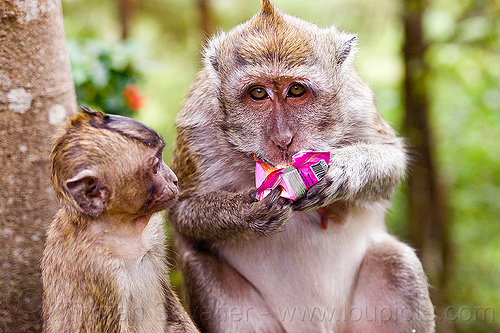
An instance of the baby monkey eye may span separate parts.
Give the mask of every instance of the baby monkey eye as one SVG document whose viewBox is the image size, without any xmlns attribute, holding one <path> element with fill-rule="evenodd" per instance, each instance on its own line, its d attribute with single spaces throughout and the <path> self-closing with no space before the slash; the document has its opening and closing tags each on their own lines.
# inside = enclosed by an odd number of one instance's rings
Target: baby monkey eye
<svg viewBox="0 0 500 333">
<path fill-rule="evenodd" d="M 154 174 L 157 174 L 159 170 L 161 162 L 161 159 L 157 158 L 159 157 L 154 157 L 153 162 L 153 166 L 152 170 Z"/>
<path fill-rule="evenodd" d="M 251 98 L 255 100 L 262 100 L 266 98 L 267 97 L 267 93 L 265 89 L 261 87 L 255 87 L 251 89 L 249 93 L 250 93 Z"/>
<path fill-rule="evenodd" d="M 306 90 L 302 85 L 298 84 L 295 84 L 291 86 L 288 92 L 288 96 L 291 97 L 300 97 L 305 94 Z"/>
</svg>

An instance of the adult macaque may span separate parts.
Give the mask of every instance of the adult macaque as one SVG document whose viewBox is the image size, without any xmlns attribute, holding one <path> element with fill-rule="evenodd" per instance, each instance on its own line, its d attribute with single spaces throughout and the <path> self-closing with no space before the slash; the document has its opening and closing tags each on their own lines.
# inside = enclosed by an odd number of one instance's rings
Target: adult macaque
<svg viewBox="0 0 500 333">
<path fill-rule="evenodd" d="M 79 332 L 149 332 L 197 332 L 196 328 L 183 309 L 168 283 L 164 232 L 162 226 L 162 216 L 156 213 L 171 205 L 178 193 L 176 176 L 162 160 L 163 142 L 155 132 L 142 124 L 129 118 L 113 115 L 107 115 L 84 108 L 61 127 L 52 151 L 52 180 L 55 191 L 61 202 L 61 207 L 50 226 L 42 260 L 43 304 L 44 333 Z"/>
<path fill-rule="evenodd" d="M 432 308 L 422 267 L 413 250 L 387 233 L 383 218 L 393 192 L 405 172 L 406 156 L 402 141 L 376 111 L 372 93 L 355 72 L 353 64 L 356 38 L 333 27 L 323 28 L 283 13 L 267 0 L 262 0 L 260 12 L 251 20 L 213 38 L 204 52 L 204 65 L 188 94 L 177 120 L 178 135 L 174 152 L 173 169 L 179 177 L 180 199 L 170 210 L 170 219 L 175 227 L 191 314 L 203 332 L 432 332 L 434 328 Z M 309 189 L 304 198 L 293 201 L 282 198 L 278 187 L 260 202 L 255 199 L 254 156 L 272 165 L 290 164 L 292 155 L 302 150 L 332 152 L 326 177 Z"/>
</svg>

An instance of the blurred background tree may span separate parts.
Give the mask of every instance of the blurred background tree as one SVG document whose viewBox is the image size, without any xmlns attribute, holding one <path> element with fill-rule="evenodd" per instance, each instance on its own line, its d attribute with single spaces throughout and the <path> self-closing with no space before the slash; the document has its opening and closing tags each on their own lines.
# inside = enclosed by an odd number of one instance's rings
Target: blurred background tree
<svg viewBox="0 0 500 333">
<path fill-rule="evenodd" d="M 336 25 L 342 29 L 358 33 L 360 44 L 357 65 L 360 75 L 374 89 L 380 113 L 402 134 L 409 138 L 408 144 L 412 158 L 408 180 L 397 193 L 387 221 L 390 230 L 416 247 L 429 276 L 433 298 L 437 308 L 438 332 L 500 332 L 500 15 L 500 3 L 496 0 L 335 0 L 318 0 L 308 4 L 298 0 L 274 0 L 275 4 L 286 12 L 322 26 Z M 228 30 L 258 12 L 259 0 L 63 0 L 65 26 L 79 102 L 107 111 L 122 110 L 158 130 L 169 143 L 175 139 L 174 119 L 188 88 L 200 66 L 200 50 L 208 35 L 220 29 Z M 147 96 L 148 104 L 140 103 L 139 112 L 133 110 L 131 99 L 124 90 L 129 84 L 140 102 Z M 172 149 L 167 147 L 164 158 L 170 161 Z M 179 284 L 180 274 L 173 272 L 174 283 Z"/>
</svg>

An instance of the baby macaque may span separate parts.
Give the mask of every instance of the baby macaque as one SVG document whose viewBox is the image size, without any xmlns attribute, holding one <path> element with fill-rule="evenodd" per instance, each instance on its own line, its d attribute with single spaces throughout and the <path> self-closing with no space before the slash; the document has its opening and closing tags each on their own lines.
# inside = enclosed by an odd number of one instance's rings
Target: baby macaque
<svg viewBox="0 0 500 333">
<path fill-rule="evenodd" d="M 178 192 L 176 176 L 162 160 L 163 141 L 153 130 L 130 118 L 93 111 L 87 108 L 83 108 L 60 128 L 52 150 L 52 179 L 55 192 L 61 203 L 61 207 L 50 225 L 47 235 L 46 245 L 41 263 L 43 288 L 43 329 L 44 333 L 83 332 L 121 333 L 129 332 L 198 332 L 168 284 L 165 242 L 161 211 L 173 204 Z"/>
</svg>

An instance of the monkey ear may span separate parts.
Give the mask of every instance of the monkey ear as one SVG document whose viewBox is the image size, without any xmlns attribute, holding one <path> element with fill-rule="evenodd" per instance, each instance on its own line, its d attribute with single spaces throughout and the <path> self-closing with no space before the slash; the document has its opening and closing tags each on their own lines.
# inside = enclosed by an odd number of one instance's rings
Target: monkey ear
<svg viewBox="0 0 500 333">
<path fill-rule="evenodd" d="M 87 215 L 95 217 L 102 213 L 105 207 L 109 195 L 109 191 L 103 184 L 102 180 L 98 178 L 95 172 L 89 169 L 86 169 L 81 171 L 76 175 L 66 181 L 66 185 L 71 195 L 80 207 Z"/>
<path fill-rule="evenodd" d="M 341 33 L 341 38 L 338 39 L 338 47 L 335 53 L 336 63 L 337 66 L 340 66 L 345 63 L 347 59 L 351 59 L 354 57 L 355 49 L 357 42 L 357 36 L 351 34 Z"/>
<path fill-rule="evenodd" d="M 219 56 L 219 52 L 221 41 L 224 37 L 225 33 L 221 31 L 209 40 L 208 43 L 204 49 L 203 54 L 204 61 L 205 65 L 217 72 L 219 71 L 219 62 L 218 60 Z"/>
</svg>

